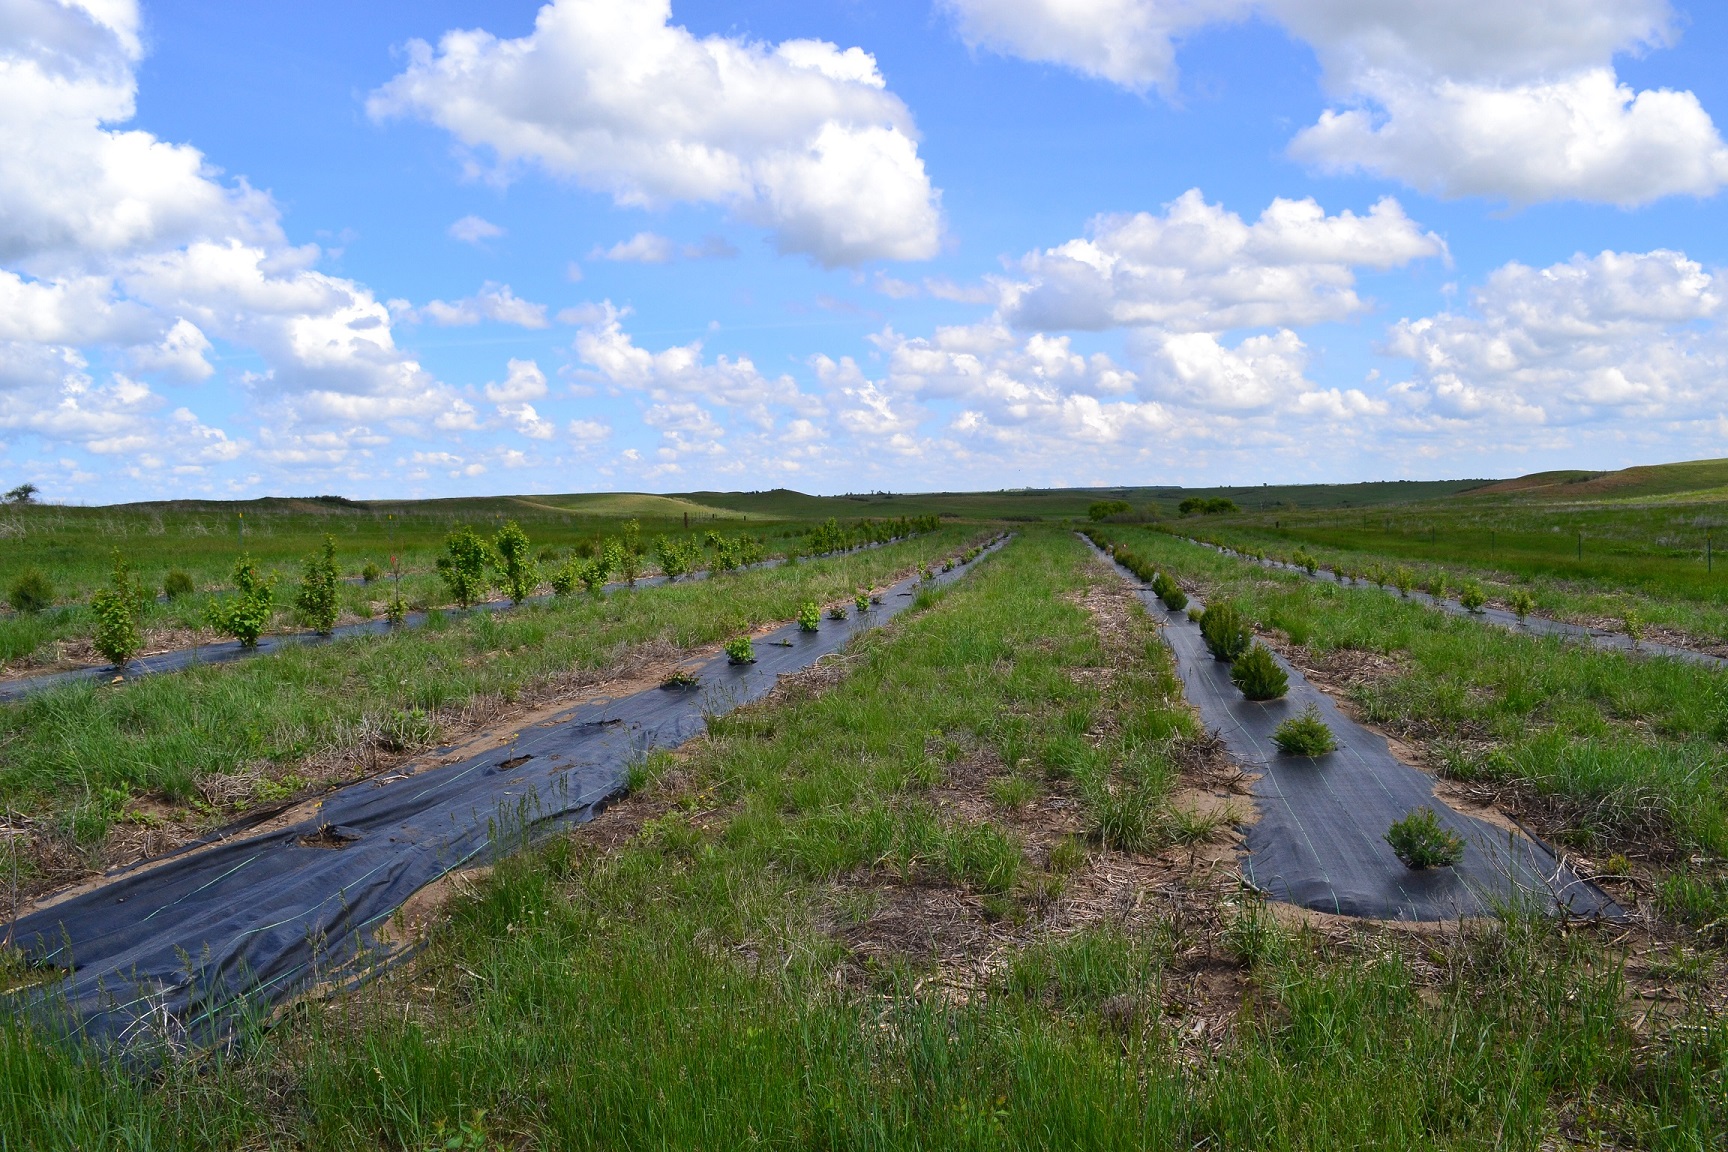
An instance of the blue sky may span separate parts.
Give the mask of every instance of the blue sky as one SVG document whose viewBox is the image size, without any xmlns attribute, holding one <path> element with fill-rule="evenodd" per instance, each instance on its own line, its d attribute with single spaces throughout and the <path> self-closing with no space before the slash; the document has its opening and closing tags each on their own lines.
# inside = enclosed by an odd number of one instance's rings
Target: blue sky
<svg viewBox="0 0 1728 1152">
<path fill-rule="evenodd" d="M 235 5 L 84 0 L 0 0 L 0 479 L 77 501 L 326 492 L 365 497 L 533 491 L 801 488 L 808 491 L 1487 476 L 1728 454 L 1721 213 L 1728 158 L 1715 118 L 1728 104 L 1720 63 L 1728 19 L 1718 6 L 1650 0 L 1448 0 L 968 0 L 866 5 L 607 2 Z"/>
</svg>

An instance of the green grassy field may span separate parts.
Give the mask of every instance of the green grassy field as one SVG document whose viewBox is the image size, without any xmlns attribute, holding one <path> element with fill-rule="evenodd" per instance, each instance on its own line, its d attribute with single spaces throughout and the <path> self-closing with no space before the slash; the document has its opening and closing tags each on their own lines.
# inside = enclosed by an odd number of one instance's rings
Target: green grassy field
<svg viewBox="0 0 1728 1152">
<path fill-rule="evenodd" d="M 1713 554 L 1728 538 L 1728 462 L 1710 461 L 1604 473 L 1545 474 L 1452 496 L 1367 511 L 1301 510 L 1198 517 L 1173 522 L 1172 530 L 1245 549 L 1287 557 L 1301 546 L 1327 566 L 1361 569 L 1376 563 L 1409 565 L 1419 585 L 1443 570 L 1454 582 L 1471 577 L 1486 581 L 1490 594 L 1503 599 L 1516 587 L 1526 590 L 1544 614 L 1587 623 L 1612 623 L 1628 613 L 1706 645 L 1728 642 L 1728 559 Z"/>
<path fill-rule="evenodd" d="M 1065 533 L 1034 530 L 855 649 L 836 668 L 718 723 L 708 740 L 644 766 L 636 796 L 597 822 L 510 862 L 449 907 L 429 945 L 412 963 L 354 994 L 304 1004 L 230 1053 L 172 1058 L 145 1079 L 9 1022 L 0 1024 L 0 1146 L 43 1149 L 301 1147 L 314 1149 L 784 1147 L 955 1148 L 1549 1148 L 1567 1145 L 1691 1149 L 1717 1146 L 1728 1119 L 1728 1040 L 1696 950 L 1628 957 L 1622 933 L 1510 920 L 1432 934 L 1283 923 L 1196 853 L 1207 836 L 1177 806 L 1197 752 L 1167 651 L 1116 578 Z M 1312 613 L 1315 635 L 1424 644 L 1427 630 L 1340 591 L 1337 617 L 1256 574 L 1229 589 Z M 1192 580 L 1235 581 L 1227 563 L 1193 548 Z M 1180 544 L 1145 534 L 1175 565 Z"/>
</svg>

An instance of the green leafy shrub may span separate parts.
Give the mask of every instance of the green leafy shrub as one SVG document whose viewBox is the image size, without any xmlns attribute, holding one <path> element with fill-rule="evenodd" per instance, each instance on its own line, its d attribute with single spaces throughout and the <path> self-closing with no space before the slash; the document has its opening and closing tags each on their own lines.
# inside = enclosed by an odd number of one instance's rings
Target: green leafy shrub
<svg viewBox="0 0 1728 1152">
<path fill-rule="evenodd" d="M 1446 573 L 1442 570 L 1433 574 L 1427 583 L 1426 590 L 1430 596 L 1437 600 L 1444 599 L 1448 590 L 1448 581 Z"/>
<path fill-rule="evenodd" d="M 372 561 L 367 561 L 362 568 L 360 575 L 363 583 L 370 584 L 380 579 L 383 573 L 378 564 Z"/>
<path fill-rule="evenodd" d="M 1180 516 L 1224 514 L 1238 512 L 1239 508 L 1232 499 L 1224 498 L 1207 499 L 1196 497 L 1190 497 L 1181 501 L 1178 506 L 1178 512 Z"/>
<path fill-rule="evenodd" d="M 859 589 L 854 597 L 854 605 L 857 611 L 861 614 L 865 612 L 869 609 L 871 602 L 870 593 L 864 589 Z"/>
<path fill-rule="evenodd" d="M 581 577 L 583 562 L 572 556 L 550 574 L 550 582 L 555 595 L 561 597 L 571 595 L 582 582 Z"/>
<path fill-rule="evenodd" d="M 1459 601 L 1464 608 L 1473 613 L 1482 611 L 1487 602 L 1487 597 L 1480 583 L 1474 580 L 1468 580 L 1461 587 Z"/>
<path fill-rule="evenodd" d="M 1117 500 L 1093 502 L 1088 506 L 1088 518 L 1094 521 L 1101 521 L 1111 516 L 1129 514 L 1132 510 L 1131 505 L 1125 501 Z"/>
<path fill-rule="evenodd" d="M 797 622 L 801 630 L 807 632 L 814 632 L 818 630 L 820 622 L 820 612 L 814 601 L 806 601 L 799 610 L 797 616 Z"/>
<path fill-rule="evenodd" d="M 756 659 L 752 642 L 750 636 L 744 635 L 733 638 L 725 643 L 724 650 L 731 665 L 740 665 L 753 663 Z"/>
<path fill-rule="evenodd" d="M 144 591 L 117 550 L 113 555 L 113 566 L 109 586 L 97 591 L 91 598 L 91 612 L 95 619 L 93 645 L 98 653 L 118 667 L 124 667 L 143 645 L 139 622 L 143 607 Z"/>
<path fill-rule="evenodd" d="M 173 569 L 166 575 L 163 588 L 164 594 L 171 600 L 178 600 L 195 592 L 195 584 L 190 574 L 180 569 Z"/>
<path fill-rule="evenodd" d="M 1622 614 L 1622 621 L 1623 629 L 1634 647 L 1640 643 L 1644 635 L 1645 623 L 1635 607 L 1628 606 Z"/>
<path fill-rule="evenodd" d="M 1408 567 L 1400 565 L 1392 571 L 1391 580 L 1392 584 L 1397 588 L 1401 596 L 1408 597 L 1414 585 L 1414 575 Z"/>
<path fill-rule="evenodd" d="M 1255 642 L 1232 663 L 1231 679 L 1248 700 L 1263 701 L 1282 697 L 1288 690 L 1288 677 L 1268 649 Z"/>
<path fill-rule="evenodd" d="M 1533 598 L 1527 590 L 1521 588 L 1514 590 L 1510 598 L 1510 606 L 1520 621 L 1525 620 L 1535 607 Z"/>
<path fill-rule="evenodd" d="M 1292 557 L 1292 562 L 1298 567 L 1302 568 L 1311 576 L 1316 574 L 1319 566 L 1316 557 L 1299 547 Z"/>
<path fill-rule="evenodd" d="M 621 530 L 621 538 L 615 543 L 616 549 L 613 553 L 613 568 L 625 577 L 628 583 L 633 586 L 643 570 L 643 557 L 644 549 L 641 543 L 639 521 L 632 519 L 624 524 Z"/>
<path fill-rule="evenodd" d="M 482 597 L 491 585 L 486 576 L 490 555 L 488 544 L 470 527 L 464 526 L 448 535 L 445 544 L 445 554 L 437 559 L 436 568 L 452 599 L 460 608 L 468 608 Z"/>
<path fill-rule="evenodd" d="M 46 575 L 32 566 L 23 572 L 12 583 L 7 594 L 7 602 L 16 611 L 22 613 L 38 613 L 52 606 L 55 598 L 53 585 Z"/>
<path fill-rule="evenodd" d="M 391 626 L 399 626 L 405 621 L 408 610 L 407 604 L 398 593 L 393 595 L 386 605 L 384 611 L 385 618 Z"/>
<path fill-rule="evenodd" d="M 304 563 L 300 587 L 295 598 L 295 608 L 305 624 L 321 634 L 328 634 L 333 630 L 339 611 L 338 588 L 338 572 L 335 559 L 335 543 L 333 537 L 326 535 L 320 552 L 312 554 Z"/>
<path fill-rule="evenodd" d="M 1300 715 L 1286 720 L 1278 726 L 1273 735 L 1274 742 L 1280 751 L 1288 755 L 1315 757 L 1334 751 L 1337 745 L 1334 735 L 1321 718 L 1317 708 L 1310 704 Z"/>
<path fill-rule="evenodd" d="M 1217 660 L 1233 661 L 1247 651 L 1253 639 L 1246 620 L 1238 609 L 1228 602 L 1220 602 L 1206 607 L 1199 620 L 1202 637 L 1208 649 Z"/>
<path fill-rule="evenodd" d="M 1413 869 L 1450 866 L 1461 861 L 1465 848 L 1464 839 L 1441 825 L 1433 809 L 1423 806 L 1390 826 L 1384 838 L 1401 861 Z"/>
<path fill-rule="evenodd" d="M 539 583 L 538 567 L 532 558 L 529 538 L 516 521 L 510 520 L 494 536 L 492 562 L 500 577 L 501 586 L 513 604 L 520 604 L 532 594 Z"/>
<path fill-rule="evenodd" d="M 833 620 L 842 621 L 848 619 L 848 608 L 843 604 L 835 604 L 828 609 L 827 615 L 829 619 Z"/>
<path fill-rule="evenodd" d="M 588 592 L 595 595 L 600 595 L 615 569 L 614 563 L 616 556 L 613 549 L 609 546 L 599 550 L 595 557 L 582 565 L 579 571 L 579 579 Z"/>
<path fill-rule="evenodd" d="M 235 637 L 246 647 L 253 647 L 270 623 L 273 612 L 273 592 L 275 574 L 265 578 L 249 555 L 243 554 L 237 562 L 232 577 L 238 595 L 211 601 L 207 609 L 207 620 L 218 632 Z"/>
<path fill-rule="evenodd" d="M 695 540 L 663 536 L 656 541 L 656 559 L 661 570 L 668 578 L 673 580 L 694 570 L 699 560 L 700 550 Z"/>
</svg>

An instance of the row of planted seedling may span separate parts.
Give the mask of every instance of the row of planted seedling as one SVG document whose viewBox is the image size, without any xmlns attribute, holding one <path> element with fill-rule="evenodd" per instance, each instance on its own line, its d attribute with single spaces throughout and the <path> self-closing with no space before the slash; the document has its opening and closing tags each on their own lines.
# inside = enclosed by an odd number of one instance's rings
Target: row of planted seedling
<svg viewBox="0 0 1728 1152">
<path fill-rule="evenodd" d="M 938 571 L 949 572 L 974 560 L 1002 537 L 998 536 L 983 544 L 970 547 L 958 556 L 946 558 L 923 569 L 921 575 L 926 580 L 934 579 Z M 752 637 L 746 634 L 731 638 L 723 647 L 731 665 L 742 665 L 756 662 Z M 801 631 L 812 633 L 819 631 L 824 612 L 813 599 L 801 605 L 796 621 Z M 862 617 L 873 605 L 880 605 L 882 594 L 879 590 L 860 588 L 854 595 L 853 606 Z M 843 621 L 849 618 L 848 606 L 838 603 L 827 607 L 826 615 L 830 620 Z M 669 687 L 696 683 L 688 673 L 679 673 L 666 683 Z"/>
<path fill-rule="evenodd" d="M 584 589 L 597 595 L 615 575 L 633 584 L 648 571 L 650 550 L 643 542 L 637 520 L 625 522 L 618 536 L 604 540 L 590 556 L 572 555 L 547 572 L 542 563 L 557 556 L 544 548 L 537 560 L 527 533 L 513 520 L 489 538 L 464 525 L 449 534 L 435 568 L 452 604 L 465 610 L 499 590 L 515 605 L 532 596 L 547 578 L 555 596 L 570 596 Z M 143 649 L 142 619 L 151 595 L 116 551 L 109 585 L 92 595 L 93 647 L 101 656 L 122 668 Z M 241 554 L 232 573 L 233 592 L 211 598 L 205 609 L 205 622 L 219 634 L 237 639 L 244 647 L 255 647 L 275 617 L 277 573 L 265 573 L 249 554 Z M 711 530 L 702 537 L 660 536 L 651 552 L 662 574 L 674 580 L 703 568 L 726 573 L 763 562 L 766 554 L 763 539 L 746 534 L 727 536 Z M 292 604 L 298 621 L 320 635 L 333 632 L 340 614 L 340 578 L 334 537 L 326 535 L 320 548 L 305 560 Z M 399 579 L 382 612 L 392 625 L 403 623 L 410 609 L 400 592 L 400 570 L 392 557 L 392 574 Z M 896 522 L 875 522 L 862 535 L 873 537 L 883 525 L 901 525 Z M 170 586 L 170 596 L 191 592 L 189 576 L 185 588 Z M 924 527 L 933 517 L 904 521 Z M 837 530 L 825 534 L 825 541 L 842 538 Z M 368 572 L 368 584 L 383 574 Z"/>
<path fill-rule="evenodd" d="M 1186 610 L 1189 619 L 1198 624 L 1203 642 L 1214 658 L 1230 665 L 1230 679 L 1247 700 L 1262 702 L 1283 698 L 1289 690 L 1288 676 L 1270 651 L 1254 637 L 1252 623 L 1238 607 L 1226 600 L 1208 605 L 1205 609 L 1187 608 L 1188 598 L 1180 584 L 1130 549 L 1118 544 L 1105 544 L 1106 551 L 1150 588 L 1172 612 Z M 1408 868 L 1450 866 L 1462 859 L 1464 840 L 1440 825 L 1433 809 L 1419 808 L 1391 825 L 1384 837 Z M 1337 750 L 1336 738 L 1312 703 L 1303 712 L 1282 722 L 1274 731 L 1273 740 L 1281 754 L 1314 759 Z"/>
</svg>

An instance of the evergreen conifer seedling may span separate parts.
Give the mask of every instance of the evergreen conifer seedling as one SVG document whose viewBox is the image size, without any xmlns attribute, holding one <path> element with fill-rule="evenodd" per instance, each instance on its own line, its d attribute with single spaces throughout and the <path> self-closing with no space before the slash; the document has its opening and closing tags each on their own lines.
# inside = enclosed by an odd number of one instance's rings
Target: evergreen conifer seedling
<svg viewBox="0 0 1728 1152">
<path fill-rule="evenodd" d="M 1231 667 L 1231 679 L 1249 700 L 1263 701 L 1281 698 L 1288 691 L 1288 678 L 1269 650 L 1259 643 L 1253 643 L 1243 654 L 1236 658 Z"/>
</svg>

